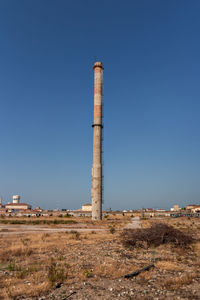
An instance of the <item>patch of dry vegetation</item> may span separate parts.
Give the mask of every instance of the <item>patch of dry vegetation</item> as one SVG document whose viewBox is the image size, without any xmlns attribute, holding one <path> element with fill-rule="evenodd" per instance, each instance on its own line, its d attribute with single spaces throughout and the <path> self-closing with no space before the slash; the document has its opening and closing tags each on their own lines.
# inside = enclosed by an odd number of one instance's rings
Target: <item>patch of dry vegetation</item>
<svg viewBox="0 0 200 300">
<path fill-rule="evenodd" d="M 35 296 L 44 293 L 59 283 L 66 283 L 75 277 L 84 279 L 87 278 L 88 266 L 78 249 L 83 242 L 85 246 L 91 246 L 96 244 L 105 242 L 114 236 L 109 233 L 86 233 L 80 234 L 77 230 L 73 230 L 67 233 L 37 234 L 28 235 L 20 237 L 17 236 L 8 236 L 2 240 L 1 238 L 0 257 L 0 285 L 2 294 L 4 295 L 2 299 L 12 299 L 13 297 L 25 295 L 27 296 Z M 71 255 L 71 259 L 67 258 Z M 80 265 L 76 265 L 78 261 Z"/>
<path fill-rule="evenodd" d="M 193 238 L 177 229 L 173 228 L 173 227 L 163 223 L 154 223 L 150 228 L 134 229 L 125 229 L 122 233 L 122 242 L 124 246 L 129 247 L 131 246 L 136 247 L 147 247 L 152 246 L 156 247 L 163 244 L 169 244 L 169 243 L 174 245 L 177 246 L 185 247 L 189 245 L 193 242 Z"/>
<path fill-rule="evenodd" d="M 192 282 L 197 276 L 197 274 L 196 273 L 190 274 L 192 273 L 188 273 L 181 276 L 177 276 L 172 278 L 170 278 L 163 282 L 163 286 L 167 287 L 168 288 L 178 289 L 179 288 L 182 286 L 190 285 Z"/>
<path fill-rule="evenodd" d="M 175 271 L 182 271 L 184 270 L 183 266 L 182 266 L 179 264 L 178 263 L 166 260 L 166 261 L 164 260 L 162 261 L 158 261 L 156 265 L 156 268 L 157 266 L 160 270 Z"/>
<path fill-rule="evenodd" d="M 51 226 L 49 227 L 60 225 L 72 225 L 79 227 L 79 225 L 82 226 L 90 226 L 94 225 L 102 228 L 109 226 L 115 226 L 115 228 L 120 228 L 129 222 L 132 218 L 128 216 L 118 215 L 114 213 L 103 217 L 102 221 L 92 221 L 90 217 L 74 217 L 69 215 L 69 214 L 57 216 L 50 216 L 46 217 L 42 216 L 36 217 L 17 217 L 13 216 L 7 217 L 1 215 L 0 218 L 0 224 L 23 225 L 44 225 L 48 227 Z"/>
<path fill-rule="evenodd" d="M 111 279 L 113 285 L 115 281 L 118 288 L 120 285 L 119 278 L 123 281 L 123 276 L 154 262 L 156 267 L 148 272 L 144 272 L 139 275 L 135 282 L 138 291 L 146 289 L 145 285 L 155 285 L 155 290 L 162 287 L 169 290 L 184 286 L 191 288 L 200 277 L 199 266 L 200 268 L 200 255 L 199 257 L 200 242 L 193 242 L 190 248 L 181 247 L 175 248 L 168 244 L 162 244 L 156 248 L 149 247 L 141 248 L 126 248 L 121 244 L 120 233 L 112 228 L 116 229 L 123 225 L 124 219 L 119 219 L 115 222 L 112 218 L 112 220 L 104 220 L 102 226 L 109 230 L 101 232 L 96 231 L 80 233 L 74 228 L 70 232 L 54 233 L 49 233 L 27 234 L 19 236 L 9 234 L 0 238 L 0 299 L 12 299 L 23 296 L 26 298 L 35 296 L 37 298 L 54 290 L 55 286 L 62 284 L 67 286 L 68 291 L 71 285 L 79 285 L 84 282 L 90 282 L 90 284 L 106 279 L 106 281 Z M 130 284 L 132 287 L 134 283 L 129 280 L 122 282 L 123 286 Z M 197 232 L 197 228 L 189 232 Z M 153 277 L 155 282 L 151 283 Z M 185 226 L 184 223 L 180 226 Z"/>
</svg>

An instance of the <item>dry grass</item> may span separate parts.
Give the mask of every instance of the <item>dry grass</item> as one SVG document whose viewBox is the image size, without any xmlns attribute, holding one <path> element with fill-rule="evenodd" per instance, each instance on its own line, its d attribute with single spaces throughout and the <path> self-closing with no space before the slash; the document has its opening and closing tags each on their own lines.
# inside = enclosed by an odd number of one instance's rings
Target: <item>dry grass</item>
<svg viewBox="0 0 200 300">
<path fill-rule="evenodd" d="M 76 225 L 77 227 L 80 225 L 86 225 L 90 226 L 94 225 L 100 227 L 106 228 L 109 225 L 113 226 L 112 225 L 114 224 L 116 228 L 119 228 L 130 222 L 131 218 L 130 216 L 126 216 L 113 214 L 108 215 L 110 216 L 103 217 L 102 221 L 92 221 L 90 217 L 72 217 L 74 216 L 67 217 L 63 216 L 63 217 L 50 216 L 46 217 L 41 216 L 39 217 L 8 217 L 0 216 L 0 224 L 25 225 L 44 225 L 47 227 L 55 227 L 62 224 L 70 225 Z"/>
<path fill-rule="evenodd" d="M 76 276 L 83 281 L 87 276 L 87 269 L 85 266 L 86 262 L 84 260 L 80 261 L 80 269 L 76 260 L 71 262 L 67 260 L 68 253 L 72 253 L 75 246 L 76 252 L 83 242 L 85 246 L 89 246 L 105 242 L 110 240 L 114 237 L 109 233 L 87 233 L 81 234 L 76 231 L 72 231 L 68 233 L 37 234 L 27 235 L 20 238 L 17 236 L 9 236 L 1 240 L 0 249 L 0 270 L 10 274 L 6 277 L 2 274 L 0 274 L 0 286 L 3 299 L 11 299 L 19 295 L 32 296 L 40 295 L 40 293 L 44 293 L 57 283 L 64 282 L 70 282 L 70 279 Z M 81 269 L 81 272 L 77 272 Z"/>
<path fill-rule="evenodd" d="M 103 264 L 99 264 L 94 267 L 94 271 L 93 272 L 94 276 L 101 278 L 105 278 L 116 279 L 124 276 L 125 274 L 136 271 L 137 267 L 135 267 L 130 264 L 117 262 L 118 261 L 114 261 L 111 259 L 105 259 L 104 263 Z"/>
<path fill-rule="evenodd" d="M 145 284 L 143 283 L 147 282 L 152 278 L 154 270 L 152 269 L 150 270 L 149 271 L 140 273 L 138 277 L 136 278 L 138 283 Z"/>
<path fill-rule="evenodd" d="M 169 261 L 159 261 L 158 263 L 157 261 L 156 267 L 157 267 L 161 270 L 176 271 L 181 271 L 185 268 L 184 267 L 180 265 L 175 262 Z"/>
<path fill-rule="evenodd" d="M 194 251 L 196 255 L 196 256 L 200 258 L 200 242 L 196 242 L 198 243 L 195 243 L 194 247 Z"/>
<path fill-rule="evenodd" d="M 178 289 L 179 287 L 188 285 L 192 283 L 193 279 L 195 279 L 197 275 L 195 274 L 191 274 L 187 273 L 189 274 L 184 274 L 183 276 L 179 276 L 167 279 L 164 283 L 163 281 L 163 285 L 166 287 L 174 289 Z"/>
<path fill-rule="evenodd" d="M 107 231 L 92 233 L 78 233 L 75 228 L 71 232 L 63 233 L 48 233 L 26 234 L 20 236 L 8 234 L 7 236 L 2 236 L 0 240 L 0 299 L 12 299 L 18 296 L 30 297 L 33 296 L 38 297 L 48 292 L 58 283 L 62 282 L 68 285 L 82 282 L 87 280 L 98 281 L 105 278 L 114 280 L 143 267 L 152 262 L 152 258 L 156 260 L 156 267 L 150 271 L 140 274 L 137 278 L 137 282 L 142 285 L 150 280 L 153 274 L 166 274 L 166 288 L 170 289 L 179 286 L 192 284 L 193 280 L 196 275 L 195 271 L 200 265 L 199 255 L 200 243 L 194 243 L 193 250 L 185 250 L 175 251 L 168 245 L 162 245 L 155 249 L 124 249 L 120 242 L 118 233 Z M 120 228 L 128 219 L 121 219 L 115 220 L 104 220 L 101 226 L 107 228 Z M 191 273 L 184 273 L 188 265 L 187 258 L 193 261 L 189 262 Z M 171 280 L 170 278 L 172 271 L 175 279 Z M 182 271 L 182 275 L 178 276 L 178 271 Z M 184 222 L 181 226 L 185 226 Z"/>
<path fill-rule="evenodd" d="M 145 247 L 153 246 L 158 247 L 159 245 L 166 244 L 172 244 L 176 246 L 186 247 L 192 243 L 193 242 L 193 238 L 189 235 L 188 235 L 177 229 L 164 223 L 154 223 L 150 228 L 134 229 L 126 229 L 123 231 L 121 236 L 123 245 L 127 247 L 133 246 L 132 247 Z"/>
</svg>

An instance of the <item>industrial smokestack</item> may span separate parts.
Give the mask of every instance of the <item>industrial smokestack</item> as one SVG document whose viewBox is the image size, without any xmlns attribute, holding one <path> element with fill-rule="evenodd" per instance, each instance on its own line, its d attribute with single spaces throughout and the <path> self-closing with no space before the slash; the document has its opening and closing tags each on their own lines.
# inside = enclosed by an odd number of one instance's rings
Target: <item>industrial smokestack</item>
<svg viewBox="0 0 200 300">
<path fill-rule="evenodd" d="M 92 179 L 92 220 L 102 220 L 102 127 L 103 129 L 102 122 L 102 105 L 103 83 L 103 66 L 101 62 L 95 62 L 93 69 L 94 69 L 94 122 L 92 126 L 93 128 L 93 156 Z"/>
</svg>

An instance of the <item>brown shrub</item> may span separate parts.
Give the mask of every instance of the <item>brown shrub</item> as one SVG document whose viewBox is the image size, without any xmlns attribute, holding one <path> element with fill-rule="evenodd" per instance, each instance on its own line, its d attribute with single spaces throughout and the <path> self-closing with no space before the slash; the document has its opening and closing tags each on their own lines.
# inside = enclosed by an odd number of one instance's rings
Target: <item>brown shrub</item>
<svg viewBox="0 0 200 300">
<path fill-rule="evenodd" d="M 52 286 L 53 285 L 56 283 L 61 283 L 66 279 L 68 274 L 67 275 L 67 270 L 63 268 L 64 267 L 60 265 L 52 258 L 51 257 L 51 262 L 49 267 L 48 268 L 48 279 Z"/>
<path fill-rule="evenodd" d="M 156 223 L 158 224 L 153 224 L 150 228 L 136 229 L 126 229 L 122 232 L 121 236 L 123 245 L 127 247 L 133 246 L 134 247 L 144 247 L 155 246 L 156 247 L 162 244 L 172 244 L 176 246 L 186 247 L 187 246 L 191 243 L 193 242 L 193 238 L 191 236 L 187 235 L 179 230 L 174 228 L 173 227 L 166 224 L 160 223 Z"/>
</svg>

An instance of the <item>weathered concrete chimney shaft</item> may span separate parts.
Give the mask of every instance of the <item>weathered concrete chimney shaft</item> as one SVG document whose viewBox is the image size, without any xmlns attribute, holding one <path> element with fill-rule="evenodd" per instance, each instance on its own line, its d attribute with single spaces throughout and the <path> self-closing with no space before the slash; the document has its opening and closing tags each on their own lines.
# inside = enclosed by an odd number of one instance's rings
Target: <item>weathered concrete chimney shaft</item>
<svg viewBox="0 0 200 300">
<path fill-rule="evenodd" d="M 93 156 L 92 179 L 92 220 L 102 220 L 102 127 L 103 129 L 102 122 L 102 106 L 103 84 L 103 66 L 101 62 L 95 62 L 93 69 L 94 69 L 94 122 L 92 126 L 93 128 Z"/>
</svg>

